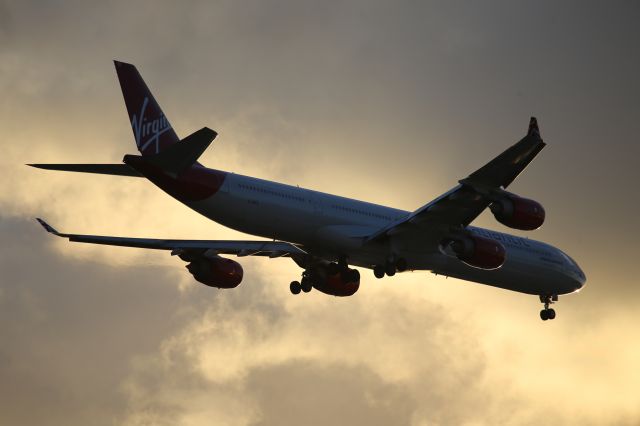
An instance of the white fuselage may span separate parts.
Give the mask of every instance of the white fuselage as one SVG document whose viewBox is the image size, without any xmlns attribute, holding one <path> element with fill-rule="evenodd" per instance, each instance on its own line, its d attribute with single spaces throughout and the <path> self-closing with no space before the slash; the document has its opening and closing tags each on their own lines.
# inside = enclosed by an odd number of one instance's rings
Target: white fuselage
<svg viewBox="0 0 640 426">
<path fill-rule="evenodd" d="M 311 254 L 333 261 L 337 253 L 346 255 L 350 264 L 370 268 L 395 255 L 406 259 L 411 270 L 429 270 L 435 273 L 525 293 L 540 295 L 555 295 L 573 292 L 580 288 L 585 280 L 584 274 L 573 260 L 557 248 L 541 242 L 481 228 L 469 227 L 472 233 L 500 241 L 508 253 L 504 265 L 497 270 L 483 270 L 466 265 L 455 257 L 441 253 L 438 241 L 431 240 L 428 235 L 406 233 L 390 237 L 384 243 L 362 244 L 364 237 L 372 234 L 390 223 L 406 217 L 410 212 L 270 181 L 229 173 L 219 191 L 208 199 L 187 204 L 193 209 L 224 226 L 246 233 L 302 245 Z"/>
</svg>

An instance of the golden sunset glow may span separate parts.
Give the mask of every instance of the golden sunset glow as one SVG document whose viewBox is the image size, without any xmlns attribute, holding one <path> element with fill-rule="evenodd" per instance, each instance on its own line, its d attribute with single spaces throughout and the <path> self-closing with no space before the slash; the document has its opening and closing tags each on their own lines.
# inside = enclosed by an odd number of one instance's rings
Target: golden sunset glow
<svg viewBox="0 0 640 426">
<path fill-rule="evenodd" d="M 584 4 L 578 9 L 561 4 L 438 4 L 375 1 L 319 2 L 278 0 L 261 2 L 62 2 L 55 4 L 10 1 L 0 4 L 0 127 L 3 134 L 0 188 L 0 424 L 95 425 L 531 425 L 636 425 L 640 423 L 640 291 L 633 267 L 638 250 L 638 108 L 640 64 L 637 51 L 639 7 L 635 4 Z M 206 125 L 220 133 L 200 160 L 205 166 L 414 211 L 448 189 L 526 134 L 529 116 L 537 115 L 546 147 L 509 189 L 544 204 L 548 219 L 541 229 L 530 233 L 508 230 L 485 213 L 473 224 L 552 243 L 578 261 L 588 279 L 581 292 L 560 297 L 555 321 L 539 321 L 539 298 L 423 272 L 405 273 L 379 280 L 363 268 L 360 292 L 345 299 L 314 292 L 294 297 L 287 286 L 302 272 L 290 259 L 241 258 L 245 280 L 236 290 L 219 290 L 196 283 L 177 257 L 158 251 L 76 244 L 47 235 L 33 219 L 41 216 L 63 232 L 157 238 L 254 239 L 201 217 L 143 179 L 46 171 L 24 166 L 29 163 L 117 163 L 136 150 L 112 59 L 135 63 L 181 138 Z"/>
</svg>

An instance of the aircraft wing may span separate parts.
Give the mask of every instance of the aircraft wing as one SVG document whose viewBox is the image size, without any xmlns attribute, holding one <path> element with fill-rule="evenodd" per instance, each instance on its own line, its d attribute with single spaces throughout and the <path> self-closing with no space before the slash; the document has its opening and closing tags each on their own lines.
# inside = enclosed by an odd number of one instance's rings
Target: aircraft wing
<svg viewBox="0 0 640 426">
<path fill-rule="evenodd" d="M 411 230 L 431 231 L 436 234 L 466 227 L 481 214 L 504 189 L 509 186 L 546 145 L 540 136 L 536 118 L 531 116 L 528 133 L 525 137 L 466 178 L 459 181 L 459 184 L 409 215 L 384 227 L 369 237 L 368 241 L 377 240 Z"/>
<path fill-rule="evenodd" d="M 135 238 L 104 236 L 60 233 L 40 218 L 36 218 L 38 222 L 49 232 L 57 236 L 70 239 L 68 241 L 96 244 L 164 250 L 171 250 L 173 254 L 181 254 L 187 252 L 214 252 L 218 254 L 228 254 L 240 256 L 267 256 L 272 258 L 279 257 L 290 257 L 296 255 L 303 255 L 307 253 L 297 246 L 290 243 L 278 241 L 256 241 L 234 240 L 184 240 L 162 239 Z"/>
</svg>

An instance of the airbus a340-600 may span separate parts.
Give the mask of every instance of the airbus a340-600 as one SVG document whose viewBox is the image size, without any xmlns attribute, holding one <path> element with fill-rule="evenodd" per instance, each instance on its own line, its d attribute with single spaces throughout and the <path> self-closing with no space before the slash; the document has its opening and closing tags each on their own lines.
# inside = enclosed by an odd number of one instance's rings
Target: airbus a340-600
<svg viewBox="0 0 640 426">
<path fill-rule="evenodd" d="M 550 306 L 558 297 L 581 289 L 587 279 L 577 263 L 561 250 L 542 242 L 469 225 L 488 207 L 496 220 L 510 228 L 526 231 L 538 229 L 545 220 L 545 211 L 540 203 L 505 190 L 544 147 L 535 117 L 531 119 L 526 136 L 434 200 L 412 212 L 204 167 L 197 160 L 218 134 L 205 127 L 182 139 L 178 137 L 134 65 L 114 61 L 138 150 L 141 155 L 124 155 L 123 164 L 31 164 L 44 169 L 145 178 L 179 201 L 208 218 L 230 228 L 269 239 L 260 241 L 240 240 L 183 240 L 132 238 L 61 233 L 38 218 L 47 231 L 76 242 L 166 250 L 188 263 L 186 267 L 196 280 L 208 286 L 220 288 L 236 288 L 244 277 L 240 263 L 220 255 L 284 257 L 291 258 L 303 271 L 300 279 L 290 283 L 291 294 L 315 290 L 334 296 L 352 296 L 359 290 L 360 272 L 350 266 L 371 269 L 376 278 L 391 277 L 400 272 L 422 270 L 523 293 L 539 296 L 544 308 L 539 315 L 544 321 L 557 316 Z"/>
</svg>

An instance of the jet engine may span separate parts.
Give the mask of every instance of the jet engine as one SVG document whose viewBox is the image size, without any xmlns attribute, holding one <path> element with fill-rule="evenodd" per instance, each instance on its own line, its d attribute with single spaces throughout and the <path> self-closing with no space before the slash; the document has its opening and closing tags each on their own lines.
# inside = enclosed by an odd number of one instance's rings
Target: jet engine
<svg viewBox="0 0 640 426">
<path fill-rule="evenodd" d="M 357 292 L 359 288 L 360 278 L 360 274 L 358 270 L 349 268 L 332 275 L 329 272 L 329 268 L 324 266 L 319 268 L 312 278 L 313 287 L 325 294 L 342 297 L 351 296 Z"/>
<path fill-rule="evenodd" d="M 208 258 L 202 257 L 192 260 L 186 267 L 196 280 L 208 286 L 212 287 L 229 289 L 237 287 L 243 279 L 243 269 L 239 263 L 229 259 L 217 256 L 212 258 Z"/>
<path fill-rule="evenodd" d="M 534 200 L 523 198 L 508 192 L 505 196 L 496 201 L 491 204 L 490 208 L 497 221 L 511 228 L 522 230 L 534 230 L 540 227 L 543 223 L 545 219 L 545 211 L 542 205 Z"/>
<path fill-rule="evenodd" d="M 453 240 L 449 242 L 449 246 L 459 260 L 470 266 L 486 270 L 490 270 L 499 268 L 504 264 L 506 257 L 506 252 L 504 246 L 497 241 L 487 238 L 476 236 L 465 236 L 465 237 Z"/>
</svg>

